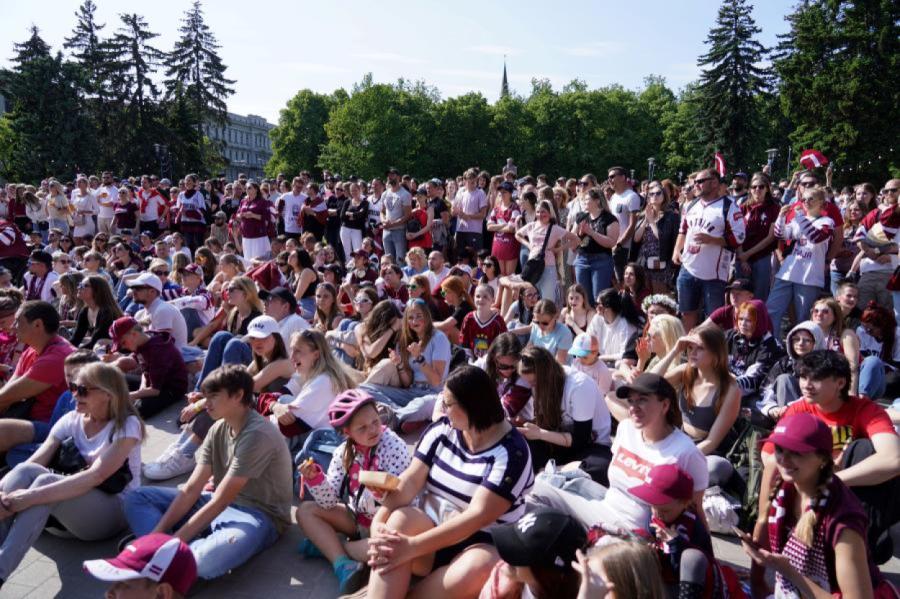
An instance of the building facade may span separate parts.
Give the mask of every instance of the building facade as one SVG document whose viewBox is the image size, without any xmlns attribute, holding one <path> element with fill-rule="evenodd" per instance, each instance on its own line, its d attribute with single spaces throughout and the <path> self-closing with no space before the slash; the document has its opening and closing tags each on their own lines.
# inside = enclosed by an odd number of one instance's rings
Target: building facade
<svg viewBox="0 0 900 599">
<path fill-rule="evenodd" d="M 205 124 L 205 133 L 210 140 L 221 144 L 221 151 L 226 163 L 225 176 L 228 180 L 235 180 L 240 172 L 258 180 L 264 176 L 264 167 L 272 155 L 271 142 L 268 134 L 275 126 L 260 116 L 254 115 L 243 116 L 228 112 L 225 126 L 214 124 Z"/>
</svg>

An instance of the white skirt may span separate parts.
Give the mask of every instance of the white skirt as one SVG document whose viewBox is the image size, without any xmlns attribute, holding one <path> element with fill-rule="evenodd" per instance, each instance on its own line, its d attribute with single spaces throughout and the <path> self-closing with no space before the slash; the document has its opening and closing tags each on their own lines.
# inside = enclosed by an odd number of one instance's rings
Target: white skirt
<svg viewBox="0 0 900 599">
<path fill-rule="evenodd" d="M 247 260 L 252 260 L 256 258 L 265 258 L 271 253 L 271 246 L 269 238 L 265 236 L 258 238 L 242 238 L 242 245 L 244 258 Z"/>
</svg>

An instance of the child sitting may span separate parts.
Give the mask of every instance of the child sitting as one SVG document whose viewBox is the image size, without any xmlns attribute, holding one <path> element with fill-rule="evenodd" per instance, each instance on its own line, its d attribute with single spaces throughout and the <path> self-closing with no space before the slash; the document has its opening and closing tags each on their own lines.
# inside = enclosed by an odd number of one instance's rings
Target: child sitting
<svg viewBox="0 0 900 599">
<path fill-rule="evenodd" d="M 598 339 L 587 333 L 579 333 L 567 353 L 575 358 L 571 365 L 572 369 L 584 373 L 597 383 L 601 393 L 605 394 L 612 389 L 612 375 L 606 364 L 599 358 L 600 352 Z"/>
<path fill-rule="evenodd" d="M 706 526 L 694 511 L 693 492 L 693 478 L 673 463 L 654 466 L 649 472 L 645 483 L 629 489 L 629 493 L 651 506 L 652 516 L 650 526 L 662 571 L 663 580 L 680 599 L 697 599 L 711 597 L 744 597 L 732 569 L 720 565 L 714 557 L 711 538 Z"/>
<path fill-rule="evenodd" d="M 318 465 L 311 461 L 300 464 L 301 488 L 305 484 L 315 501 L 301 503 L 297 511 L 297 520 L 307 539 L 300 546 L 301 553 L 308 556 L 324 555 L 332 563 L 334 572 L 339 580 L 341 594 L 355 592 L 364 582 L 368 546 L 364 538 L 380 503 L 382 492 L 373 488 L 367 488 L 358 481 L 359 471 L 379 471 L 399 475 L 409 466 L 411 459 L 405 442 L 381 423 L 373 397 L 363 391 L 350 389 L 336 396 L 328 408 L 329 423 L 348 439 L 336 449 L 326 475 Z M 342 544 L 337 533 L 347 535 L 348 541 Z"/>
</svg>

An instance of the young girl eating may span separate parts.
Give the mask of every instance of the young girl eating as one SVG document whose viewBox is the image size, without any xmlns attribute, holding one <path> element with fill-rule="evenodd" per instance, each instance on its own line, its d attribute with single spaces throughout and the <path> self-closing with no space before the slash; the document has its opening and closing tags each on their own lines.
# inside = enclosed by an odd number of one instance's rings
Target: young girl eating
<svg viewBox="0 0 900 599">
<path fill-rule="evenodd" d="M 313 496 L 314 502 L 303 502 L 297 510 L 297 520 L 307 539 L 301 544 L 300 552 L 308 556 L 324 555 L 333 565 L 333 570 L 339 581 L 340 594 L 356 592 L 364 581 L 368 544 L 364 539 L 384 492 L 384 489 L 368 488 L 359 482 L 359 471 L 385 472 L 398 476 L 409 466 L 411 459 L 405 442 L 381 423 L 373 397 L 364 391 L 350 389 L 336 396 L 328 408 L 329 423 L 346 437 L 346 441 L 337 447 L 326 474 L 315 462 L 305 462 L 299 466 L 302 482 Z M 342 544 L 338 533 L 348 536 L 348 540 Z"/>
</svg>

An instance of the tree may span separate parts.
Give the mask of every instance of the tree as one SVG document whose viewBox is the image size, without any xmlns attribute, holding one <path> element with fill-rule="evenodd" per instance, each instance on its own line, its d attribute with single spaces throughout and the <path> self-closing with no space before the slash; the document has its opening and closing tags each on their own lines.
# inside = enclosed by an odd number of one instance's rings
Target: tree
<svg viewBox="0 0 900 599">
<path fill-rule="evenodd" d="M 685 176 L 701 167 L 710 166 L 710 156 L 703 138 L 699 105 L 697 99 L 698 93 L 696 84 L 687 85 L 681 92 L 675 110 L 665 115 L 662 122 L 663 136 L 661 147 L 663 163 L 670 176 L 675 176 L 679 173 Z"/>
<path fill-rule="evenodd" d="M 479 93 L 471 92 L 455 98 L 450 98 L 433 106 L 433 113 L 435 132 L 434 139 L 440 143 L 428 143 L 428 158 L 423 163 L 419 172 L 423 174 L 429 173 L 446 176 L 462 172 L 467 168 L 476 165 L 491 170 L 497 167 L 496 134 L 491 130 L 492 110 L 486 99 Z"/>
<path fill-rule="evenodd" d="M 167 97 L 171 98 L 177 93 L 185 94 L 194 119 L 198 135 L 202 137 L 202 127 L 205 122 L 213 121 L 223 125 L 226 119 L 227 111 L 226 99 L 235 92 L 231 86 L 236 82 L 225 77 L 226 66 L 222 62 L 217 52 L 219 46 L 213 33 L 205 22 L 199 0 L 195 0 L 192 9 L 185 13 L 184 20 L 179 30 L 181 37 L 175 44 L 174 49 L 165 57 Z"/>
<path fill-rule="evenodd" d="M 758 65 L 767 56 L 767 50 L 754 37 L 761 31 L 751 16 L 752 6 L 745 0 L 724 0 L 714 26 L 707 37 L 708 52 L 699 58 L 698 63 L 703 69 L 697 91 L 697 99 L 704 143 L 710 159 L 715 151 L 723 152 L 728 164 L 741 169 L 753 162 L 752 149 L 758 134 L 760 117 L 756 96 L 768 89 L 767 72 Z"/>
<path fill-rule="evenodd" d="M 337 94 L 330 96 L 306 89 L 300 91 L 288 101 L 287 107 L 281 110 L 278 124 L 270 133 L 273 155 L 266 167 L 267 175 L 274 176 L 280 172 L 296 174 L 303 170 L 311 170 L 317 167 L 322 146 L 327 142 L 325 126 L 329 119 L 331 109 L 340 103 Z"/>
<path fill-rule="evenodd" d="M 791 28 L 778 44 L 774 65 L 780 80 L 781 106 L 785 116 L 796 125 L 789 137 L 795 151 L 811 148 L 819 149 L 839 165 L 837 170 L 852 169 L 853 180 L 884 179 L 887 172 L 900 175 L 900 154 L 886 151 L 897 145 L 900 104 L 896 91 L 900 85 L 900 5 L 890 0 L 808 0 L 798 6 L 788 18 Z"/>
<path fill-rule="evenodd" d="M 97 140 L 106 138 L 110 131 L 110 113 L 115 109 L 110 105 L 109 92 L 107 84 L 110 70 L 107 64 L 107 56 L 99 33 L 106 26 L 97 22 L 95 17 L 96 5 L 92 0 L 85 0 L 76 13 L 77 22 L 71 36 L 65 39 L 64 48 L 68 49 L 79 68 L 81 77 L 79 83 L 82 103 L 95 125 L 89 133 L 94 138 L 92 155 L 89 161 L 93 166 L 100 159 L 99 152 L 103 146 Z"/>
</svg>

